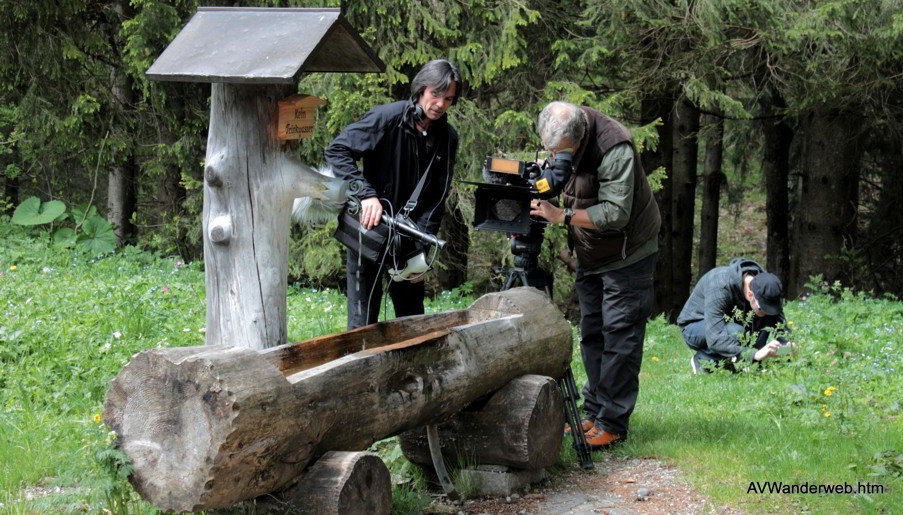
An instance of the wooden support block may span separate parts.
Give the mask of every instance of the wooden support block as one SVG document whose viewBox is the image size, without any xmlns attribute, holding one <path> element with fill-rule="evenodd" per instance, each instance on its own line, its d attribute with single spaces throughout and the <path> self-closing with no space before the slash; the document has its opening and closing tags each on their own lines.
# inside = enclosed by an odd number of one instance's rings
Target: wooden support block
<svg viewBox="0 0 903 515">
<path fill-rule="evenodd" d="M 332 451 L 323 456 L 301 476 L 297 483 L 269 499 L 265 498 L 258 499 L 258 508 L 263 508 L 267 513 L 278 514 L 321 515 L 388 515 L 391 511 L 392 498 L 391 475 L 387 467 L 377 455 L 371 453 Z"/>
<path fill-rule="evenodd" d="M 439 433 L 444 459 L 453 466 L 496 465 L 522 469 L 542 469 L 555 463 L 563 436 L 564 417 L 563 402 L 555 381 L 547 376 L 525 375 L 513 380 L 490 397 L 484 404 L 467 408 L 439 425 Z M 421 427 L 404 433 L 399 436 L 402 451 L 408 460 L 421 466 L 430 467 L 432 463 L 425 429 Z"/>
</svg>

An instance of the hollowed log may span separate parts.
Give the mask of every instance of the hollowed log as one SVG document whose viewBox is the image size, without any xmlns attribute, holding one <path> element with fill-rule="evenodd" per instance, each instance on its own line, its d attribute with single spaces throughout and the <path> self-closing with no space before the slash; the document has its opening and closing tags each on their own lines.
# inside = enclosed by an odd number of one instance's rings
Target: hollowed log
<svg viewBox="0 0 903 515">
<path fill-rule="evenodd" d="M 468 309 L 439 314 L 408 317 L 264 351 L 217 346 L 155 349 L 139 352 L 111 383 L 105 406 L 105 422 L 118 434 L 122 450 L 133 459 L 132 485 L 146 500 L 167 511 L 191 511 L 223 507 L 287 487 L 314 458 L 332 450 L 361 451 L 376 441 L 447 417 L 527 373 L 559 378 L 564 372 L 571 358 L 571 328 L 548 298 L 535 288 L 521 288 L 482 296 Z"/>
</svg>

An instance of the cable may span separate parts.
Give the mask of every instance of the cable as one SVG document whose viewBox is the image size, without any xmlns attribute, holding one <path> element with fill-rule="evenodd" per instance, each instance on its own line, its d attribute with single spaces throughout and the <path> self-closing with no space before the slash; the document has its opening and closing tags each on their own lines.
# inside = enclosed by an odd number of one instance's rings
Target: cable
<svg viewBox="0 0 903 515">
<path fill-rule="evenodd" d="M 393 246 L 391 243 L 393 238 L 395 237 L 394 230 L 390 225 L 386 241 L 387 242 L 374 277 L 374 281 L 367 299 L 367 311 L 365 319 L 365 325 L 370 325 L 370 317 L 372 297 L 378 283 L 382 281 L 382 270 L 386 258 Z M 392 204 L 388 199 L 380 198 L 380 201 L 386 200 L 385 201 L 389 208 L 389 212 L 394 216 L 394 208 Z M 384 288 L 386 294 L 388 287 Z M 386 316 L 384 312 L 384 318 Z"/>
</svg>

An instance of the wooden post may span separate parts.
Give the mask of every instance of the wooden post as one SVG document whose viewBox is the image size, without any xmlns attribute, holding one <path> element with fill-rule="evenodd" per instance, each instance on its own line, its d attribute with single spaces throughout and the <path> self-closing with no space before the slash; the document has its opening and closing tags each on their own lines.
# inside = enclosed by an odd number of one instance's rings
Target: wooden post
<svg viewBox="0 0 903 515">
<path fill-rule="evenodd" d="M 203 219 L 204 252 L 207 301 L 206 344 L 211 345 L 229 345 L 259 350 L 284 344 L 287 338 L 286 312 L 286 295 L 290 214 L 293 198 L 309 197 L 341 204 L 347 196 L 347 182 L 323 176 L 297 161 L 278 138 L 278 101 L 293 92 L 294 86 L 213 83 L 205 172 Z"/>
<path fill-rule="evenodd" d="M 118 435 L 122 450 L 133 459 L 132 485 L 145 499 L 166 511 L 191 511 L 223 507 L 284 488 L 294 480 L 314 458 L 332 450 L 359 451 L 378 440 L 446 418 L 478 399 L 502 388 L 511 380 L 529 373 L 559 378 L 571 362 L 571 328 L 549 298 L 535 288 L 519 288 L 480 297 L 468 310 L 399 319 L 317 339 L 315 345 L 292 344 L 261 352 L 225 346 L 151 349 L 137 354 L 112 382 L 105 406 L 105 421 Z M 310 356 L 303 349 L 326 349 Z"/>
</svg>

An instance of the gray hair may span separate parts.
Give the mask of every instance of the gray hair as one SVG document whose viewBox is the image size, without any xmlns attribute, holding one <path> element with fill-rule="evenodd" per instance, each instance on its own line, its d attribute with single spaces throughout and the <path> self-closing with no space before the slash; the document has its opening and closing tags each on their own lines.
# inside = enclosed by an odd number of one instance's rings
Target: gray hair
<svg viewBox="0 0 903 515">
<path fill-rule="evenodd" d="M 583 138 L 587 127 L 587 120 L 585 115 L 579 107 L 573 104 L 561 101 L 556 101 L 548 104 L 539 115 L 537 123 L 537 130 L 544 148 L 551 149 L 559 147 L 564 140 L 569 141 L 572 146 L 576 146 Z"/>
<path fill-rule="evenodd" d="M 416 102 L 427 88 L 433 88 L 443 93 L 448 90 L 452 83 L 456 83 L 456 89 L 452 105 L 456 104 L 458 98 L 461 94 L 462 86 L 462 81 L 458 67 L 446 59 L 436 59 L 428 62 L 418 71 L 411 84 L 412 100 Z"/>
</svg>

